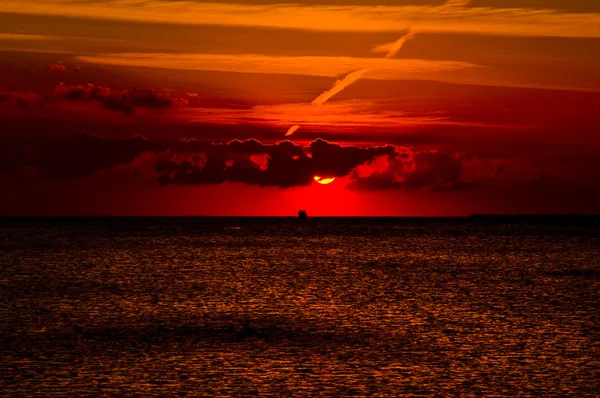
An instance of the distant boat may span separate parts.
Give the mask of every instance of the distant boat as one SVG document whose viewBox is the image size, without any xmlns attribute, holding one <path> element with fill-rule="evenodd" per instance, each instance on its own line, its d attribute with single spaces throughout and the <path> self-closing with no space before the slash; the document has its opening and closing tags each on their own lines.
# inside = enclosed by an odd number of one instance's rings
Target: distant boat
<svg viewBox="0 0 600 398">
<path fill-rule="evenodd" d="M 301 219 L 306 219 L 308 216 L 306 211 L 304 210 L 299 210 L 298 213 L 298 218 Z"/>
</svg>

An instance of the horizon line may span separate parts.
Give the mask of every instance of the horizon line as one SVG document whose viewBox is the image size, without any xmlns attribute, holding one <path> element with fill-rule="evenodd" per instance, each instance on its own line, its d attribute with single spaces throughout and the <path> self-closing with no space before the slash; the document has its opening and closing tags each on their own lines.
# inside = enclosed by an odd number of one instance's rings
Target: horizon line
<svg viewBox="0 0 600 398">
<path fill-rule="evenodd" d="M 600 214 L 555 213 L 507 213 L 497 214 L 475 213 L 468 215 L 440 216 L 424 216 L 420 215 L 414 216 L 396 216 L 392 215 L 388 216 L 349 215 L 345 216 L 333 215 L 327 215 L 309 216 L 308 218 L 314 219 L 335 218 L 355 218 L 420 219 L 462 219 L 485 218 L 600 218 Z M 69 218 L 75 219 L 96 218 L 255 218 L 290 218 L 295 219 L 299 217 L 295 215 L 194 215 L 112 215 L 108 214 L 94 215 L 74 215 L 0 215 L 0 219 L 46 219 Z"/>
</svg>

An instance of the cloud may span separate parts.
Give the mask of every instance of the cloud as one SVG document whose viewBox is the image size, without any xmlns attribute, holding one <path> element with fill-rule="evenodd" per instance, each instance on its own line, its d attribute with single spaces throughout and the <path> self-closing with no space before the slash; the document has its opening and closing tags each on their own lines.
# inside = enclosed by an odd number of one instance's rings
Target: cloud
<svg viewBox="0 0 600 398">
<path fill-rule="evenodd" d="M 283 103 L 277 104 L 237 106 L 225 98 L 198 96 L 154 90 L 130 89 L 126 90 L 91 84 L 79 85 L 67 85 L 60 82 L 53 91 L 29 92 L 0 92 L 0 102 L 9 105 L 0 107 L 0 114 L 10 118 L 27 116 L 17 126 L 11 127 L 13 131 L 40 131 L 62 133 L 60 125 L 71 124 L 75 130 L 98 123 L 118 124 L 119 134 L 179 135 L 222 139 L 249 138 L 272 139 L 278 135 L 284 136 L 286 129 L 296 134 L 297 129 L 289 130 L 291 125 L 301 126 L 306 139 L 333 137 L 347 141 L 356 141 L 360 134 L 368 134 L 359 139 L 375 142 L 379 140 L 388 141 L 426 127 L 440 129 L 472 128 L 491 129 L 523 129 L 528 127 L 524 121 L 517 119 L 521 124 L 503 125 L 499 119 L 486 122 L 480 111 L 475 112 L 476 118 L 460 113 L 456 119 L 452 108 L 443 107 L 448 101 L 443 97 L 439 97 L 438 105 L 428 99 L 429 108 L 416 108 L 402 101 L 345 99 L 327 102 L 319 106 L 314 106 L 309 103 Z M 60 123 L 47 125 L 48 117 Z M 367 86 L 357 87 L 358 95 Z M 164 129 L 163 125 L 169 125 L 169 131 Z M 132 126 L 126 129 L 123 123 Z"/>
<path fill-rule="evenodd" d="M 447 190 L 452 188 L 459 184 L 461 176 L 463 172 L 461 163 L 449 155 L 435 151 L 413 152 L 405 148 L 401 148 L 397 156 L 385 158 L 379 158 L 366 164 L 357 167 L 352 173 L 350 188 L 358 190 L 413 189 Z"/>
<path fill-rule="evenodd" d="M 64 64 L 60 63 L 55 63 L 50 65 L 46 68 L 48 72 L 55 73 L 65 73 L 67 72 L 67 68 Z"/>
<path fill-rule="evenodd" d="M 54 40 L 58 40 L 58 37 L 42 35 L 19 34 L 9 33 L 0 33 L 0 40 L 23 41 L 31 41 Z"/>
<path fill-rule="evenodd" d="M 83 17 L 87 18 L 198 25 L 253 26 L 328 31 L 399 31 L 404 29 L 407 21 L 413 21 L 415 30 L 422 32 L 439 32 L 526 36 L 579 37 L 600 38 L 600 13 L 566 13 L 554 9 L 526 8 L 463 7 L 468 3 L 462 0 L 448 2 L 445 6 L 423 5 L 388 6 L 384 5 L 340 5 L 336 6 L 289 4 L 243 4 L 207 2 L 150 0 L 141 2 L 137 0 L 117 0 L 109 2 L 65 2 L 61 0 L 3 0 L 0 4 L 0 11 L 27 14 Z"/>
<path fill-rule="evenodd" d="M 120 53 L 75 57 L 82 62 L 122 66 L 145 67 L 184 70 L 201 70 L 246 73 L 302 75 L 336 77 L 346 73 L 350 70 L 370 70 L 369 79 L 384 80 L 405 80 L 409 79 L 422 80 L 439 80 L 452 79 L 452 74 L 462 70 L 469 71 L 482 67 L 469 62 L 414 59 L 359 58 L 351 57 L 299 56 L 295 57 L 246 54 L 177 54 L 155 53 Z"/>
<path fill-rule="evenodd" d="M 332 178 L 347 178 L 351 190 L 411 189 L 448 190 L 458 186 L 462 172 L 462 166 L 459 161 L 448 155 L 438 152 L 414 152 L 408 148 L 392 146 L 358 147 L 354 146 L 345 146 L 318 139 L 303 148 L 287 140 L 273 145 L 265 145 L 253 140 L 247 141 L 233 141 L 225 145 L 206 147 L 202 153 L 206 160 L 200 165 L 194 164 L 190 155 L 183 156 L 178 154 L 157 163 L 157 170 L 162 175 L 159 179 L 161 184 L 211 184 L 229 182 L 239 182 L 266 187 L 271 186 L 285 188 L 312 184 L 316 175 Z M 377 162 L 385 164 L 383 168 L 377 166 Z"/>
<path fill-rule="evenodd" d="M 471 4 L 471 0 L 447 0 L 445 4 L 442 6 L 447 7 L 465 7 L 470 5 Z"/>
<path fill-rule="evenodd" d="M 239 106 L 225 97 L 219 98 L 207 96 L 191 97 L 186 94 L 153 90 L 113 88 L 94 84 L 76 85 L 58 84 L 53 91 L 29 92 L 0 92 L 0 100 L 9 105 L 0 107 L 0 114 L 12 118 L 27 115 L 27 119 L 10 129 L 14 131 L 54 131 L 61 134 L 59 125 L 72 124 L 74 129 L 91 128 L 93 124 L 116 124 L 120 134 L 146 134 L 167 136 L 171 134 L 221 139 L 248 138 L 272 139 L 278 135 L 283 136 L 292 125 L 301 126 L 305 139 L 334 137 L 347 141 L 366 140 L 370 142 L 389 141 L 424 128 L 435 129 L 438 136 L 451 136 L 456 129 L 530 130 L 537 124 L 554 122 L 543 119 L 535 119 L 533 111 L 541 107 L 531 105 L 524 116 L 502 101 L 503 113 L 490 113 L 477 107 L 482 103 L 490 104 L 487 98 L 470 97 L 472 103 L 455 104 L 447 94 L 415 91 L 418 87 L 398 86 L 399 90 L 406 88 L 406 92 L 394 90 L 387 84 L 389 93 L 401 93 L 397 100 L 378 99 L 368 100 L 338 98 L 316 107 L 309 103 L 251 104 Z M 594 98 L 588 96 L 570 100 L 571 107 L 562 108 L 565 115 L 577 108 L 583 116 L 584 111 L 593 108 Z M 538 98 L 548 98 L 549 94 L 544 92 L 522 101 L 537 105 Z M 428 99 L 415 104 L 400 97 L 411 98 L 415 92 Z M 369 86 L 364 84 L 351 94 L 361 96 Z M 58 122 L 48 125 L 48 117 Z M 588 104 L 583 108 L 579 108 L 579 103 Z M 508 98 L 504 94 L 493 98 Z M 502 124 L 508 119 L 514 124 Z M 564 99 L 564 94 L 560 93 L 557 98 Z M 123 123 L 131 126 L 128 132 Z M 167 132 L 163 125 L 171 126 Z M 510 113 L 511 119 L 502 115 Z"/>
<path fill-rule="evenodd" d="M 548 171 L 546 167 L 530 159 L 519 157 L 506 158 L 495 156 L 486 157 L 479 155 L 460 155 L 460 161 L 463 166 L 463 175 L 461 180 L 469 184 L 484 184 L 485 182 L 493 179 L 499 185 L 511 185 L 530 184 L 534 182 L 538 182 Z M 553 172 L 554 176 L 560 173 Z M 572 180 L 573 176 L 568 177 Z"/>
<path fill-rule="evenodd" d="M 3 171 L 10 170 L 35 170 L 37 177 L 55 180 L 66 180 L 84 177 L 102 169 L 108 169 L 123 163 L 128 163 L 144 152 L 153 149 L 153 144 L 141 137 L 137 137 L 122 139 L 108 139 L 83 133 L 66 137 L 46 137 L 15 139 L 5 139 L 3 143 L 2 156 L 12 160 L 3 164 Z"/>
<path fill-rule="evenodd" d="M 60 62 L 59 62 L 48 65 L 46 68 L 47 71 L 51 73 L 57 73 L 64 74 L 68 72 L 69 72 L 69 68 L 64 64 Z M 78 73 L 82 71 L 82 68 L 78 65 L 74 65 L 70 70 L 71 73 Z"/>
<path fill-rule="evenodd" d="M 96 86 L 92 84 L 71 86 L 68 86 L 63 83 L 59 83 L 54 90 L 54 94 L 58 97 L 69 101 L 92 102 L 96 102 L 106 109 L 127 114 L 135 113 L 136 108 L 145 108 L 157 110 L 162 110 L 176 106 L 183 106 L 188 104 L 187 100 L 181 97 L 175 97 L 169 92 L 157 92 L 153 90 L 141 89 L 134 88 L 117 90 L 104 86 Z"/>
<path fill-rule="evenodd" d="M 43 109 L 47 107 L 47 105 L 43 98 L 37 93 L 32 91 L 20 92 L 5 91 L 0 93 L 0 104 L 6 104 L 4 105 L 14 106 L 22 110 L 26 110 L 26 111 L 38 109 Z"/>
<path fill-rule="evenodd" d="M 454 184 L 458 181 L 462 173 L 462 166 L 458 161 L 447 155 L 439 152 L 422 152 L 416 154 L 413 159 L 412 169 L 403 177 L 406 185 L 417 188 L 430 187 L 443 187 Z"/>
<path fill-rule="evenodd" d="M 318 139 L 303 147 L 289 141 L 284 141 L 274 144 L 264 144 L 255 140 L 234 140 L 225 144 L 218 144 L 195 141 L 152 141 L 139 136 L 119 139 L 110 139 L 83 133 L 72 136 L 4 139 L 1 152 L 0 175 L 4 178 L 39 178 L 53 180 L 71 180 L 110 170 L 118 170 L 120 174 L 156 179 L 161 185 L 184 184 L 218 184 L 226 182 L 236 182 L 265 187 L 277 187 L 286 188 L 313 184 L 315 174 L 327 178 L 348 178 L 353 189 L 376 189 L 409 187 L 415 189 L 447 186 L 457 181 L 460 176 L 460 165 L 450 158 L 439 153 L 415 152 L 405 148 L 390 145 L 361 147 L 349 145 L 345 146 Z M 387 167 L 377 171 L 374 164 L 382 159 Z"/>
<path fill-rule="evenodd" d="M 536 158 L 472 153 L 444 152 L 429 149 L 417 150 L 400 145 L 370 146 L 340 145 L 319 138 L 304 146 L 288 141 L 268 144 L 252 139 L 244 141 L 236 140 L 221 144 L 191 140 L 153 140 L 138 136 L 126 138 L 106 138 L 85 133 L 56 137 L 24 137 L 0 138 L 0 182 L 26 183 L 78 180 L 92 178 L 100 175 L 139 180 L 158 185 L 199 185 L 232 182 L 263 187 L 289 188 L 314 184 L 314 176 L 336 179 L 336 185 L 359 191 L 393 190 L 440 192 L 473 189 L 517 189 L 535 186 L 578 187 L 585 190 L 594 187 L 600 172 L 600 164 L 593 151 L 583 156 L 565 155 L 546 157 L 537 152 Z"/>
</svg>

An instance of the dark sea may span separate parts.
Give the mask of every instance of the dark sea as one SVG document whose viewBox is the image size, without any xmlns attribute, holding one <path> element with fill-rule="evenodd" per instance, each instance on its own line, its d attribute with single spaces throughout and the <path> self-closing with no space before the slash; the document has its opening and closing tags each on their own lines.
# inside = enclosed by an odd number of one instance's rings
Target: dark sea
<svg viewBox="0 0 600 398">
<path fill-rule="evenodd" d="M 311 218 L 302 221 L 292 218 L 124 218 L 0 219 L 0 393 L 4 396 L 323 396 L 560 396 L 587 397 L 600 396 L 600 221 L 586 218 L 475 218 L 457 219 Z"/>
</svg>

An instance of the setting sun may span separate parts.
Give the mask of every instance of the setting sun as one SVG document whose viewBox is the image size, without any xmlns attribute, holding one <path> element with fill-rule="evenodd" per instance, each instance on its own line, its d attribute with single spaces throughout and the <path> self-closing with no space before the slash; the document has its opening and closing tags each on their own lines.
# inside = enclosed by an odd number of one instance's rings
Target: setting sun
<svg viewBox="0 0 600 398">
<path fill-rule="evenodd" d="M 331 183 L 335 181 L 335 179 L 334 177 L 330 178 L 323 178 L 319 176 L 315 176 L 314 179 L 314 180 L 320 184 L 325 185 L 331 184 Z"/>
</svg>

